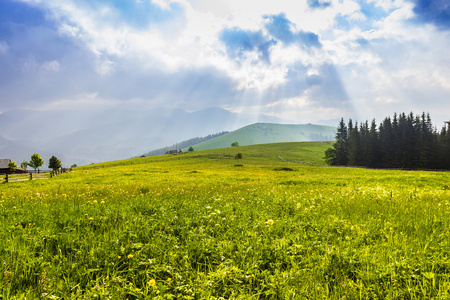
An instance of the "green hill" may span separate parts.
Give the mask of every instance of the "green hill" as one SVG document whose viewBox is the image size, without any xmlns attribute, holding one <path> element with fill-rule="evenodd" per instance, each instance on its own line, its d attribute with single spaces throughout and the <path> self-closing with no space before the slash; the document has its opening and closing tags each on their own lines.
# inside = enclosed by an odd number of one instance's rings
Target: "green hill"
<svg viewBox="0 0 450 300">
<path fill-rule="evenodd" d="M 306 299 L 447 299 L 450 291 L 450 229 L 450 173 L 331 167 L 301 164 L 280 160 L 311 162 L 319 160 L 332 142 L 296 142 L 264 144 L 197 151 L 182 154 L 145 157 L 75 168 L 71 171 L 45 180 L 30 180 L 0 184 L 0 299 Z M 239 163 L 235 158 L 237 152 L 244 154 Z"/>
<path fill-rule="evenodd" d="M 327 141 L 334 140 L 335 134 L 335 127 L 309 124 L 297 124 L 299 125 L 287 124 L 257 123 L 242 128 L 224 135 L 193 146 L 194 150 L 203 150 L 229 147 L 233 142 L 238 142 L 240 146 L 272 143 L 293 142 L 316 141 Z"/>
<path fill-rule="evenodd" d="M 30 180 L 0 184 L 0 299 L 107 299 L 409 299 L 447 299 L 450 291 L 450 229 L 450 173 L 313 166 L 282 161 L 279 156 L 286 160 L 314 162 L 323 156 L 324 150 L 333 142 L 298 142 L 265 144 L 223 148 L 172 155 L 145 157 L 75 168 L 71 171 L 45 180 Z M 244 155 L 239 163 L 234 157 L 238 151 Z"/>
</svg>

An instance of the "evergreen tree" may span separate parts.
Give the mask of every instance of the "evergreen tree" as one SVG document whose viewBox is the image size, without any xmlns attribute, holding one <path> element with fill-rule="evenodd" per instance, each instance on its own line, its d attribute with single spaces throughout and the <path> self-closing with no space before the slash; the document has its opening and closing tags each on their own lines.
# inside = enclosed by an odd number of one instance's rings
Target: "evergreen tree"
<svg viewBox="0 0 450 300">
<path fill-rule="evenodd" d="M 379 142 L 377 128 L 375 119 L 371 122 L 371 126 L 367 136 L 367 166 L 370 167 L 380 167 L 379 146 Z"/>
<path fill-rule="evenodd" d="M 439 134 L 433 127 L 429 114 L 423 113 L 414 117 L 413 113 L 403 114 L 394 114 L 393 118 L 388 117 L 384 119 L 377 130 L 376 122 L 373 120 L 370 127 L 367 121 L 355 126 L 350 118 L 347 128 L 342 118 L 339 124 L 336 135 L 336 141 L 333 148 L 326 151 L 325 156 L 327 163 L 338 165 L 343 165 L 398 168 L 429 168 L 450 169 L 450 121 L 444 126 Z"/>
<path fill-rule="evenodd" d="M 358 128 L 358 124 L 356 123 L 354 128 L 353 125 L 350 134 L 348 138 L 348 165 L 353 166 L 357 166 L 361 164 L 361 160 L 360 158 L 362 149 L 361 146 L 360 134 Z M 350 123 L 349 126 L 350 128 Z"/>
<path fill-rule="evenodd" d="M 380 125 L 379 134 L 380 156 L 381 158 L 380 163 L 380 167 L 392 167 L 394 163 L 390 161 L 390 160 L 396 149 L 395 149 L 393 136 L 393 131 L 390 117 L 386 117 Z"/>
<path fill-rule="evenodd" d="M 348 130 L 342 117 L 341 120 L 337 129 L 336 136 L 336 141 L 334 145 L 334 147 L 336 151 L 335 160 L 333 164 L 334 165 L 347 165 L 348 161 L 347 145 L 348 137 Z"/>
<path fill-rule="evenodd" d="M 439 168 L 450 169 L 450 123 L 449 123 L 443 127 L 438 138 L 438 145 L 437 156 L 439 161 L 439 165 L 436 167 Z"/>
</svg>

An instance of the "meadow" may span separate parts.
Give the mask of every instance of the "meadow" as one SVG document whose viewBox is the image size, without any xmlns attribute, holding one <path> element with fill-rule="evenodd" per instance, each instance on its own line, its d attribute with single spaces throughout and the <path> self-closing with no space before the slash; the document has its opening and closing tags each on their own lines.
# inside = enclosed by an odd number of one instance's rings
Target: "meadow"
<svg viewBox="0 0 450 300">
<path fill-rule="evenodd" d="M 450 299 L 450 172 L 383 170 L 331 167 L 283 162 L 278 156 L 286 160 L 322 164 L 324 152 L 330 143 L 271 144 L 201 151 L 185 154 L 141 158 L 80 167 L 51 179 L 0 184 L 0 299 L 316 299 Z M 238 151 L 244 155 L 238 166 L 234 156 Z"/>
</svg>

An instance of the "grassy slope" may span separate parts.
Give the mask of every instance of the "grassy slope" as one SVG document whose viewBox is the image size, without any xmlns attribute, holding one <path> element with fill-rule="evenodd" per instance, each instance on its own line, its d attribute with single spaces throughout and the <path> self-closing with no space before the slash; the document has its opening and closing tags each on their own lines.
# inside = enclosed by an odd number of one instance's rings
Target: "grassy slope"
<svg viewBox="0 0 450 300">
<path fill-rule="evenodd" d="M 237 141 L 241 146 L 248 145 L 272 143 L 290 142 L 311 141 L 311 135 L 317 135 L 329 140 L 333 139 L 335 134 L 335 128 L 330 126 L 314 125 L 310 124 L 298 125 L 274 124 L 264 123 L 259 123 L 244 127 L 240 129 L 214 139 L 192 146 L 196 150 L 202 150 L 220 148 L 229 147 L 232 143 Z"/>
<path fill-rule="evenodd" d="M 415 299 L 428 298 L 445 299 L 450 291 L 450 261 L 448 254 L 450 247 L 450 174 L 443 172 L 414 172 L 309 166 L 279 161 L 277 154 L 295 160 L 320 161 L 319 148 L 327 145 L 319 143 L 288 143 L 242 147 L 237 148 L 244 154 L 243 167 L 234 167 L 236 147 L 185 154 L 142 158 L 80 168 L 70 173 L 47 180 L 0 185 L 0 260 L 0 292 L 3 298 L 102 298 L 127 299 L 144 298 L 212 298 L 317 299 L 369 299 Z M 292 168 L 292 172 L 276 171 L 286 167 Z"/>
</svg>

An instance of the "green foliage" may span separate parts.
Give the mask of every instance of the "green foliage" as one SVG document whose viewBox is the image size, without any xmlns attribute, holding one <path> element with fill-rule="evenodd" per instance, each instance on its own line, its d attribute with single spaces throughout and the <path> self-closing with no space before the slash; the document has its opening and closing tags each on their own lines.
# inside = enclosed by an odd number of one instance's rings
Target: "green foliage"
<svg viewBox="0 0 450 300">
<path fill-rule="evenodd" d="M 411 113 L 407 115 L 403 113 L 399 115 L 395 114 L 393 118 L 388 117 L 383 120 L 378 129 L 374 119 L 369 127 L 368 121 L 354 125 L 351 119 L 346 126 L 342 118 L 337 130 L 334 151 L 328 149 L 325 155 L 326 162 L 332 165 L 339 165 L 398 168 L 450 169 L 450 161 L 448 153 L 450 146 L 449 130 L 444 126 L 440 134 L 434 129 L 429 115 L 425 114 L 415 116 Z"/>
<path fill-rule="evenodd" d="M 242 153 L 238 152 L 235 156 L 236 157 L 234 158 L 239 160 L 243 158 L 243 157 Z"/>
<path fill-rule="evenodd" d="M 188 152 L 193 152 L 194 150 L 194 149 L 191 145 L 188 150 Z"/>
<path fill-rule="evenodd" d="M 238 160 L 238 166 L 242 166 L 240 165 L 239 164 L 240 159 L 244 158 L 243 157 L 242 153 L 238 152 L 235 156 L 234 158 Z"/>
<path fill-rule="evenodd" d="M 329 165 L 333 165 L 337 164 L 337 160 L 336 153 L 337 153 L 336 149 L 332 148 L 328 148 L 325 152 L 325 156 L 324 159 L 326 164 Z"/>
<path fill-rule="evenodd" d="M 23 170 L 27 170 L 28 164 L 28 162 L 24 160 L 20 165 L 20 166 Z"/>
<path fill-rule="evenodd" d="M 450 291 L 450 262 L 447 253 L 450 248 L 450 174 L 443 172 L 376 170 L 322 167 L 283 162 L 278 156 L 294 161 L 320 161 L 330 143 L 291 143 L 285 144 L 243 147 L 247 166 L 238 170 L 232 166 L 236 149 L 231 148 L 212 151 L 198 151 L 180 156 L 158 156 L 87 166 L 48 180 L 20 182 L 0 185 L 0 278 L 0 297 L 6 299 L 219 299 L 396 299 L 446 299 Z M 284 168 L 294 168 L 296 172 L 280 172 Z"/>
<path fill-rule="evenodd" d="M 236 141 L 232 143 L 231 142 L 231 147 L 238 147 L 239 145 L 240 144 Z"/>
<path fill-rule="evenodd" d="M 72 166 L 71 164 L 71 168 L 76 168 L 77 166 L 77 164 L 73 164 Z"/>
<path fill-rule="evenodd" d="M 8 167 L 11 172 L 15 172 L 16 171 L 18 167 L 16 163 L 17 162 L 12 161 L 8 163 Z"/>
<path fill-rule="evenodd" d="M 60 169 L 62 167 L 62 163 L 61 162 L 57 157 L 53 156 L 49 159 L 49 164 L 48 166 L 49 168 L 55 170 L 53 171 Z"/>
<path fill-rule="evenodd" d="M 27 164 L 35 170 L 42 166 L 44 164 L 44 160 L 42 159 L 38 153 L 34 153 L 31 157 L 31 159 L 29 163 Z"/>
</svg>

